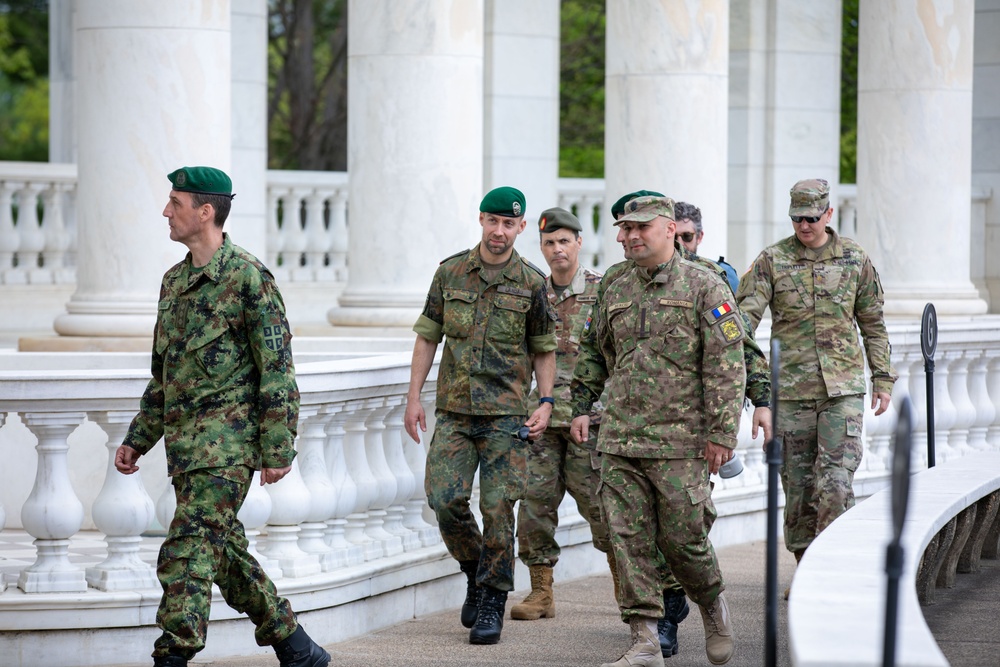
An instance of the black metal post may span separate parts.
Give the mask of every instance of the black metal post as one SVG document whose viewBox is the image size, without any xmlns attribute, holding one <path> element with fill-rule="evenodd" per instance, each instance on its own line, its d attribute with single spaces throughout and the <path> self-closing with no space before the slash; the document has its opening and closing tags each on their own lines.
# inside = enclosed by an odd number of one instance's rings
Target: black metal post
<svg viewBox="0 0 1000 667">
<path fill-rule="evenodd" d="M 770 401 L 772 428 L 772 437 L 766 445 L 766 458 L 768 469 L 767 510 L 766 599 L 765 632 L 765 667 L 777 667 L 778 601 L 778 494 L 779 470 L 782 458 L 782 447 L 778 429 L 778 382 L 780 367 L 780 342 L 772 338 L 770 353 L 771 387 L 771 397 Z"/>
<path fill-rule="evenodd" d="M 927 430 L 927 450 L 928 468 L 935 466 L 934 386 L 933 377 L 935 364 L 934 359 L 938 335 L 938 328 L 935 309 L 932 303 L 927 303 L 925 307 L 921 321 L 921 332 L 920 337 L 926 380 Z"/>
<path fill-rule="evenodd" d="M 912 407 L 909 397 L 904 397 L 900 406 L 899 415 L 893 441 L 891 481 L 891 509 L 893 529 L 893 535 L 886 552 L 887 593 L 885 611 L 885 629 L 883 649 L 883 667 L 894 667 L 896 654 L 899 581 L 902 574 L 904 559 L 904 548 L 899 544 L 907 510 L 910 478 L 913 417 Z"/>
</svg>

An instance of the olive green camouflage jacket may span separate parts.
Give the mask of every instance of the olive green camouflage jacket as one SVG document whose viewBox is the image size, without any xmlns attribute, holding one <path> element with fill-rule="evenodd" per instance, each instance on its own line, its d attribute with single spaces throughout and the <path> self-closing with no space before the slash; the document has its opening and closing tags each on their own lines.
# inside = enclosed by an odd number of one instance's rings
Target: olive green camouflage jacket
<svg viewBox="0 0 1000 667">
<path fill-rule="evenodd" d="M 742 343 L 746 335 L 744 322 L 735 306 L 729 285 L 715 272 L 676 253 L 669 261 L 650 271 L 629 261 L 604 288 L 597 310 L 595 348 L 582 347 L 573 382 L 574 414 L 584 414 L 606 384 L 607 400 L 597 447 L 600 451 L 621 456 L 656 458 L 697 458 L 703 454 L 706 441 L 735 449 L 746 376 Z"/>
<path fill-rule="evenodd" d="M 556 374 L 553 393 L 555 404 L 550 420 L 550 427 L 568 428 L 572 420 L 572 412 L 570 388 L 579 353 L 580 343 L 589 328 L 597 299 L 597 291 L 602 277 L 600 273 L 580 266 L 569 286 L 559 294 L 554 291 L 550 275 L 546 280 L 547 299 L 558 317 L 554 327 L 558 343 L 556 353 Z M 600 424 L 600 414 L 603 408 L 598 401 L 591 410 L 591 425 Z M 530 403 L 538 402 L 537 388 L 532 390 Z"/>
<path fill-rule="evenodd" d="M 515 251 L 507 265 L 491 283 L 480 273 L 483 268 L 478 246 L 461 252 L 443 260 L 433 278 L 423 311 L 412 330 L 435 345 L 446 339 L 438 372 L 436 405 L 438 409 L 468 415 L 529 415 L 527 403 L 532 374 L 532 354 L 555 351 L 557 343 L 554 331 L 555 316 L 548 304 L 543 274 Z"/>
<path fill-rule="evenodd" d="M 132 422 L 124 443 L 145 455 L 162 436 L 165 441 L 168 469 L 170 476 L 201 468 L 280 468 L 290 465 L 295 455 L 293 446 L 297 426 L 299 397 L 290 345 L 291 337 L 281 296 L 270 273 L 258 260 L 224 236 L 224 243 L 205 267 L 198 269 L 191 266 L 191 254 L 166 272 L 161 285 L 151 364 L 152 377 L 140 401 L 140 411 Z"/>
<path fill-rule="evenodd" d="M 865 251 L 853 240 L 840 237 L 832 228 L 826 227 L 830 240 L 823 248 L 809 249 L 793 235 L 765 249 L 742 278 L 737 299 L 756 329 L 768 305 L 772 313 L 771 336 L 781 342 L 780 397 L 790 400 L 812 400 L 865 393 L 864 363 L 858 337 L 858 326 L 863 337 L 875 392 L 891 393 L 896 376 L 890 364 L 890 345 L 882 311 L 884 298 L 878 275 Z"/>
</svg>

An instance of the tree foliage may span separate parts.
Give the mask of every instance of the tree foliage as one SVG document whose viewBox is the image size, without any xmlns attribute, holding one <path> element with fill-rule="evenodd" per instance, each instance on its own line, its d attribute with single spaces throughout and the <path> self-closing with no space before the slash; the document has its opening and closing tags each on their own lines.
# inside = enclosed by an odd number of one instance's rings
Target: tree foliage
<svg viewBox="0 0 1000 667">
<path fill-rule="evenodd" d="M 604 172 L 605 33 L 605 0 L 563 0 L 561 4 L 560 109 L 560 135 L 559 176 L 564 177 L 603 178 Z"/>
<path fill-rule="evenodd" d="M 268 110 L 269 164 L 270 168 L 345 171 L 347 166 L 347 0 L 269 0 L 269 89 Z"/>
<path fill-rule="evenodd" d="M 10 0 L 0 3 L 0 160 L 33 161 L 48 161 L 48 2 L 44 0 Z"/>
<path fill-rule="evenodd" d="M 857 143 L 858 58 L 858 34 L 859 0 L 844 0 L 843 5 L 842 29 L 841 72 L 840 153 L 840 183 L 856 183 Z"/>
</svg>

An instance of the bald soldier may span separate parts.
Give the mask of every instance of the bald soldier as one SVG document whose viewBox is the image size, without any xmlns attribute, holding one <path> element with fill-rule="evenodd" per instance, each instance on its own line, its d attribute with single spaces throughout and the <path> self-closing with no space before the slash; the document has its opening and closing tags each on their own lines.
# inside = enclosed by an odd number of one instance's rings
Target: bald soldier
<svg viewBox="0 0 1000 667">
<path fill-rule="evenodd" d="M 763 250 L 740 281 L 737 300 L 756 328 L 769 306 L 772 314 L 771 336 L 782 343 L 782 362 L 779 404 L 784 452 L 781 474 L 786 499 L 784 533 L 786 547 L 799 560 L 815 537 L 836 518 L 855 504 L 852 479 L 862 457 L 862 423 L 865 393 L 864 362 L 857 335 L 860 328 L 872 374 L 871 406 L 879 416 L 888 408 L 896 375 L 890 365 L 890 346 L 882 311 L 884 299 L 879 277 L 868 255 L 855 241 L 840 237 L 830 226 L 833 214 L 828 182 L 819 178 L 800 181 L 791 188 L 789 213 L 795 234 Z"/>
<path fill-rule="evenodd" d="M 708 535 L 715 518 L 709 476 L 733 456 L 745 383 L 743 344 L 746 333 L 727 283 L 712 270 L 684 259 L 675 247 L 674 201 L 665 197 L 646 196 L 631 200 L 619 221 L 631 261 L 606 288 L 595 317 L 597 354 L 581 355 L 573 380 L 574 430 L 587 423 L 587 412 L 606 387 L 607 401 L 597 447 L 602 454 L 600 495 L 620 576 L 622 619 L 631 626 L 632 644 L 619 660 L 601 667 L 662 666 L 663 661 L 656 620 L 664 615 L 663 586 L 657 549 L 689 598 L 699 606 L 704 624 L 708 659 L 714 664 L 726 664 L 733 654 L 732 630 L 721 571 Z"/>
<path fill-rule="evenodd" d="M 537 440 L 547 428 L 555 402 L 552 394 L 555 371 L 555 317 L 548 304 L 543 273 L 515 252 L 513 242 L 526 227 L 524 194 L 512 187 L 499 187 L 485 194 L 480 206 L 481 243 L 443 260 L 434 275 L 423 311 L 414 327 L 416 335 L 404 423 L 406 431 L 416 443 L 427 422 L 419 397 L 440 341 L 445 342 L 437 379 L 436 424 L 427 455 L 425 485 L 429 506 L 434 510 L 445 545 L 467 577 L 467 596 L 461 612 L 461 623 L 470 629 L 471 644 L 496 644 L 500 639 L 508 591 L 513 589 L 514 561 L 514 503 L 525 495 L 527 440 Z M 470 500 L 477 467 L 479 471 L 482 531 L 470 509 Z M 533 369 L 540 396 L 529 416 L 529 393 Z M 523 426 L 527 437 L 519 437 Z"/>
<path fill-rule="evenodd" d="M 511 608 L 511 619 L 532 620 L 554 617 L 553 568 L 559 559 L 560 548 L 555 538 L 559 507 L 567 490 L 575 501 L 579 512 L 590 524 L 594 547 L 607 554 L 613 576 L 617 576 L 617 568 L 611 551 L 596 492 L 599 479 L 599 458 L 594 448 L 601 408 L 598 403 L 591 412 L 592 433 L 589 440 L 579 443 L 570 436 L 571 413 L 570 386 L 581 342 L 592 316 L 601 274 L 582 266 L 579 260 L 582 244 L 582 224 L 572 213 L 561 208 L 551 208 L 541 213 L 538 220 L 541 251 L 551 272 L 545 282 L 548 300 L 556 315 L 556 378 L 553 394 L 556 400 L 549 427 L 530 447 L 526 495 L 519 503 L 517 530 L 520 559 L 528 566 L 531 579 L 531 591 L 525 599 Z"/>
</svg>

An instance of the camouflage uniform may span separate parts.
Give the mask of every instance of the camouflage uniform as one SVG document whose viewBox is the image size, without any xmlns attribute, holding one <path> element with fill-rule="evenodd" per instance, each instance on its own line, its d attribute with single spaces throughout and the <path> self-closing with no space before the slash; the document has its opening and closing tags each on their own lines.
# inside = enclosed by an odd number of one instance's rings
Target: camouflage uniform
<svg viewBox="0 0 1000 667">
<path fill-rule="evenodd" d="M 745 390 L 743 344 L 746 333 L 727 284 L 715 272 L 675 254 L 670 260 L 651 271 L 627 261 L 603 287 L 595 319 L 594 347 L 583 346 L 572 385 L 574 415 L 585 414 L 607 384 L 607 401 L 597 447 L 603 454 L 600 495 L 609 524 L 612 545 L 622 573 L 622 618 L 627 621 L 633 617 L 663 617 L 662 583 L 654 555 L 657 547 L 690 598 L 704 607 L 712 606 L 724 586 L 708 533 L 715 519 L 707 463 L 703 457 L 706 440 L 728 448 L 735 448 L 741 400 Z"/>
<path fill-rule="evenodd" d="M 254 469 L 289 467 L 293 459 L 299 399 L 283 302 L 270 273 L 254 257 L 225 237 L 207 267 L 193 268 L 190 255 L 166 272 L 161 287 L 151 364 L 152 375 L 124 444 L 145 455 L 162 436 L 178 506 L 159 554 L 157 572 L 164 592 L 156 618 L 163 633 L 156 641 L 153 656 L 180 655 L 190 658 L 203 648 L 214 581 L 229 605 L 253 619 L 258 645 L 272 645 L 291 635 L 298 625 L 288 601 L 278 596 L 275 587 L 248 551 L 243 528 L 236 515 L 249 489 Z"/>
<path fill-rule="evenodd" d="M 586 444 L 578 444 L 569 434 L 572 419 L 569 389 L 578 354 L 580 342 L 591 319 L 602 275 L 580 266 L 567 290 L 559 294 L 554 291 L 550 277 L 546 279 L 547 297 L 557 316 L 555 328 L 558 345 L 556 352 L 556 376 L 553 394 L 556 400 L 549 427 L 537 441 L 530 445 L 527 492 L 519 505 L 517 521 L 519 556 L 526 565 L 556 565 L 561 550 L 555 539 L 559 506 L 567 490 L 576 502 L 579 512 L 590 524 L 594 546 L 605 554 L 609 549 L 607 531 L 601 516 L 600 504 L 596 494 L 599 478 L 600 458 L 595 449 L 601 407 L 598 403 L 591 412 L 591 438 Z M 537 389 L 530 395 L 537 402 Z"/>
<path fill-rule="evenodd" d="M 828 226 L 829 243 L 818 249 L 808 248 L 793 235 L 764 250 L 741 280 L 738 301 L 756 328 L 769 305 L 772 313 L 771 335 L 782 343 L 780 396 L 781 434 L 785 454 L 781 474 L 786 496 L 784 532 L 786 547 L 800 556 L 813 539 L 835 518 L 854 505 L 853 476 L 862 458 L 862 422 L 865 390 L 864 364 L 855 321 L 863 336 L 875 392 L 890 393 L 896 377 L 890 365 L 890 346 L 882 314 L 883 294 L 878 275 L 865 251 L 855 241 L 840 237 Z"/>
<path fill-rule="evenodd" d="M 523 497 L 526 480 L 526 443 L 512 437 L 528 415 L 527 403 L 532 371 L 531 354 L 555 351 L 554 319 L 545 294 L 544 275 L 513 251 L 508 264 L 491 283 L 486 280 L 478 246 L 445 259 L 435 273 L 423 311 L 412 330 L 435 344 L 446 338 L 438 373 L 435 429 L 427 456 L 425 487 L 429 504 L 435 512 L 443 539 L 451 555 L 459 561 L 480 561 L 476 581 L 503 592 L 513 590 L 514 502 Z M 476 466 L 480 475 L 480 508 L 484 517 L 481 533 L 469 506 Z"/>
</svg>

